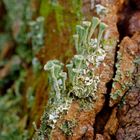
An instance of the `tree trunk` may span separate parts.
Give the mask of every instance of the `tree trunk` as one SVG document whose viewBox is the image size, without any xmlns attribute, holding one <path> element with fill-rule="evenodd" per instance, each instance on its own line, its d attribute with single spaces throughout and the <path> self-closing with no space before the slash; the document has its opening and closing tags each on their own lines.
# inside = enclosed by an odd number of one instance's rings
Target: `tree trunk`
<svg viewBox="0 0 140 140">
<path fill-rule="evenodd" d="M 136 140 L 140 139 L 140 8 L 138 0 L 72 0 L 68 1 L 60 0 L 56 1 L 42 0 L 22 0 L 20 4 L 14 0 L 10 4 L 10 0 L 0 1 L 0 38 L 0 69 L 0 121 L 0 138 L 4 140 L 12 138 L 13 139 L 61 140 Z M 70 36 L 76 32 L 74 39 Z M 72 42 L 75 38 L 75 48 Z M 98 22 L 96 27 L 95 21 Z M 95 30 L 93 31 L 95 25 Z"/>
</svg>

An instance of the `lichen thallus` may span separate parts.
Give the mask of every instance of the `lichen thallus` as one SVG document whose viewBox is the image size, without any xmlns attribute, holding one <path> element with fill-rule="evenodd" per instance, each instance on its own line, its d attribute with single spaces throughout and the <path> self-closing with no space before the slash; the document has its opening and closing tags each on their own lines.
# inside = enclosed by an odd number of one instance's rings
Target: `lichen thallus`
<svg viewBox="0 0 140 140">
<path fill-rule="evenodd" d="M 50 88 L 49 100 L 43 115 L 40 129 L 38 131 L 38 138 L 41 140 L 44 138 L 42 137 L 47 137 L 51 139 L 51 131 L 55 128 L 57 121 L 62 115 L 66 114 L 71 105 L 72 101 L 77 99 L 81 100 L 90 98 L 93 101 L 97 99 L 99 95 L 96 95 L 97 87 L 100 80 L 100 76 L 96 75 L 95 71 L 98 67 L 103 61 L 106 55 L 106 53 L 104 49 L 104 45 L 102 40 L 104 40 L 103 34 L 107 25 L 99 20 L 99 18 L 95 17 L 93 17 L 91 21 L 92 22 L 87 21 L 83 21 L 81 25 L 77 25 L 76 28 L 76 34 L 74 35 L 73 36 L 76 50 L 77 54 L 73 57 L 69 64 L 66 65 L 66 66 L 68 70 L 68 79 L 67 77 L 67 73 L 63 71 L 64 64 L 62 63 L 58 60 L 51 60 L 46 63 L 44 67 L 44 68 L 48 73 L 49 81 L 51 89 Z"/>
</svg>

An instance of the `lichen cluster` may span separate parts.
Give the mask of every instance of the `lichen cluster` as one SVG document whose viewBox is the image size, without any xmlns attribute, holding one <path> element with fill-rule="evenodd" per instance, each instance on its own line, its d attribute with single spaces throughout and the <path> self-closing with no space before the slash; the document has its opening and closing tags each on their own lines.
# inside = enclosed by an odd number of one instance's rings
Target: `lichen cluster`
<svg viewBox="0 0 140 140">
<path fill-rule="evenodd" d="M 61 130 L 68 136 L 73 134 L 72 130 L 76 125 L 76 120 L 72 120 L 68 121 L 68 120 L 64 122 L 63 122 L 61 126 L 60 127 Z"/>
<path fill-rule="evenodd" d="M 132 77 L 134 69 L 133 66 L 134 68 L 134 62 L 131 60 L 129 60 L 129 62 L 131 65 L 129 66 L 132 66 L 126 69 L 125 68 L 123 64 L 125 61 L 126 54 L 123 54 L 122 56 L 122 51 L 120 50 L 119 52 L 118 50 L 117 56 L 117 60 L 118 60 L 116 64 L 116 66 L 115 64 L 117 70 L 116 71 L 115 77 L 113 79 L 112 89 L 113 89 L 110 95 L 111 99 L 115 101 L 116 100 L 117 100 L 122 97 L 127 90 L 133 86 L 133 81 Z M 122 45 L 121 48 L 122 49 Z"/>
<path fill-rule="evenodd" d="M 69 97 L 67 93 L 66 95 L 66 82 L 67 76 L 66 72 L 63 72 L 63 70 L 64 64 L 57 60 L 52 60 L 54 61 L 48 61 L 48 62 L 44 67 L 45 70 L 48 71 L 49 82 L 51 86 L 50 93 L 50 95 L 46 109 L 42 117 L 42 124 L 39 131 L 37 132 L 40 140 L 43 140 L 46 135 L 49 137 L 50 137 L 51 131 L 54 127 L 55 129 L 55 124 L 60 117 L 62 115 L 66 114 L 68 109 L 69 109 L 70 105 L 72 102 L 72 98 Z"/>
<path fill-rule="evenodd" d="M 102 44 L 101 41 L 103 33 L 106 27 L 106 26 L 104 23 L 100 22 L 98 18 L 93 18 L 91 22 L 84 21 L 82 24 L 82 27 L 81 25 L 77 25 L 76 28 L 76 34 L 74 35 L 75 45 L 77 53 L 78 54 L 74 56 L 70 64 L 67 65 L 70 83 L 72 83 L 72 88 L 70 92 L 71 92 L 76 96 L 79 98 L 84 98 L 89 97 L 96 98 L 96 95 L 95 95 L 99 81 L 99 76 L 95 76 L 95 72 L 98 67 L 104 59 L 106 54 Z M 96 29 L 97 25 L 99 27 L 98 36 L 95 33 L 95 38 L 91 38 Z"/>
<path fill-rule="evenodd" d="M 59 51 L 54 53 L 53 56 L 59 55 L 61 51 L 67 43 L 68 47 L 65 56 L 61 56 L 62 59 L 68 59 L 72 54 L 72 50 L 70 50 L 71 42 L 65 38 L 59 39 L 58 35 L 62 36 L 62 35 L 66 33 L 65 37 L 69 37 L 69 35 L 73 32 L 75 25 L 80 19 L 82 15 L 81 12 L 82 4 L 81 0 L 72 0 L 67 2 L 67 3 L 56 0 L 14 0 L 0 0 L 0 64 L 0 100 L 1 104 L 0 111 L 0 119 L 1 117 L 0 126 L 0 138 L 4 140 L 11 139 L 31 139 L 32 135 L 34 131 L 32 125 L 32 121 L 37 121 L 40 116 L 38 110 L 41 112 L 43 107 L 40 110 L 40 107 L 44 105 L 44 101 L 38 102 L 41 98 L 45 101 L 47 94 L 44 94 L 46 88 L 48 83 L 47 83 L 45 78 L 45 74 L 42 70 L 42 66 L 41 62 L 46 59 L 50 58 L 46 54 L 46 47 L 43 48 L 44 44 L 47 46 L 47 51 L 51 58 L 53 54 L 49 51 L 56 46 L 60 49 Z M 52 116 L 56 116 L 56 121 L 61 113 L 65 112 L 70 104 L 72 99 L 68 100 L 68 98 L 64 104 L 62 99 L 59 104 L 58 102 L 55 103 L 53 109 L 56 110 L 56 114 L 50 113 L 49 119 L 55 122 Z M 65 91 L 62 87 L 66 87 L 61 84 L 65 78 L 66 75 L 61 74 L 59 81 L 59 87 L 54 88 L 61 93 Z M 54 41 L 52 44 L 52 40 L 56 40 L 57 46 Z M 45 34 L 47 40 L 45 43 Z M 57 92 L 52 89 L 51 92 Z M 42 47 L 41 54 L 39 52 Z M 52 96 L 52 104 L 54 102 Z M 22 137 L 26 134 L 25 138 Z M 5 97 L 7 100 L 5 101 Z"/>
<path fill-rule="evenodd" d="M 31 38 L 32 42 L 32 47 L 34 54 L 36 54 L 44 44 L 44 19 L 45 21 L 44 17 L 41 17 L 41 16 L 37 18 L 36 21 L 30 21 L 29 24 L 30 28 L 29 37 Z"/>
<path fill-rule="evenodd" d="M 58 119 L 64 115 L 62 114 L 66 114 L 73 100 L 77 99 L 80 100 L 87 99 L 91 98 L 90 99 L 89 101 L 93 101 L 97 99 L 96 91 L 97 91 L 98 84 L 100 80 L 100 76 L 96 73 L 96 71 L 98 67 L 103 61 L 106 55 L 106 53 L 104 49 L 105 45 L 103 42 L 104 42 L 103 34 L 107 25 L 99 20 L 98 18 L 94 17 L 93 17 L 91 22 L 87 21 L 83 21 L 81 25 L 77 25 L 76 28 L 76 34 L 72 37 L 74 37 L 75 46 L 77 54 L 73 57 L 69 64 L 66 65 L 66 66 L 68 70 L 68 79 L 66 72 L 63 72 L 63 70 L 64 64 L 57 60 L 52 60 L 47 62 L 44 68 L 48 73 L 49 81 L 51 87 L 49 100 L 45 111 L 43 116 L 42 117 L 42 123 L 40 128 L 37 133 L 40 140 L 43 140 L 45 136 L 51 139 L 51 130 L 54 129 Z"/>
</svg>

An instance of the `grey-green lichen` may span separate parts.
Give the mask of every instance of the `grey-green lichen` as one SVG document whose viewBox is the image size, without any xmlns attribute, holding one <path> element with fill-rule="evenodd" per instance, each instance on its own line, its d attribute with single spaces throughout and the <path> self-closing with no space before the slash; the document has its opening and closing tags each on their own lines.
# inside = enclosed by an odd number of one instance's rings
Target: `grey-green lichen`
<svg viewBox="0 0 140 140">
<path fill-rule="evenodd" d="M 66 66 L 68 70 L 68 80 L 67 78 L 67 74 L 63 70 L 64 64 L 57 60 L 54 60 L 48 61 L 44 67 L 44 69 L 48 72 L 49 82 L 51 86 L 50 93 L 50 95 L 46 109 L 43 116 L 42 117 L 42 121 L 41 126 L 37 133 L 38 133 L 38 139 L 43 140 L 47 136 L 50 140 L 51 138 L 51 130 L 54 129 L 58 119 L 62 117 L 65 113 L 66 114 L 71 105 L 72 101 L 76 99 L 84 101 L 84 100 L 93 101 L 97 99 L 99 97 L 96 95 L 98 84 L 100 81 L 100 75 L 96 74 L 96 71 L 98 67 L 103 61 L 106 55 L 104 48 L 105 47 L 103 43 L 104 41 L 103 34 L 107 25 L 99 20 L 98 18 L 94 17 L 93 17 L 91 22 L 87 21 L 83 21 L 81 25 L 77 25 L 76 28 L 76 34 L 72 37 L 74 37 L 75 46 L 77 54 L 73 57 L 69 64 L 66 65 Z M 68 135 L 72 134 L 72 130 L 68 130 L 70 129 L 67 129 L 72 127 L 68 125 L 72 123 L 65 122 L 60 128 L 64 133 Z"/>
<path fill-rule="evenodd" d="M 35 54 L 39 51 L 42 46 L 43 48 L 44 42 L 44 24 L 45 18 L 40 16 L 41 17 L 38 17 L 35 21 L 31 21 L 29 22 L 30 32 L 28 34 L 29 38 L 31 38 L 33 53 Z"/>
<path fill-rule="evenodd" d="M 54 96 L 58 97 L 55 99 L 59 100 L 61 98 L 61 94 L 63 91 L 64 93 L 66 89 L 66 85 L 65 82 L 67 78 L 67 75 L 64 71 L 63 73 L 63 68 L 64 64 L 57 60 L 52 60 L 54 61 L 50 60 L 52 61 L 48 61 L 46 65 L 44 67 L 45 70 L 48 71 L 49 76 L 47 77 L 49 77 L 49 81 L 51 85 L 52 85 L 51 90 L 55 95 Z"/>
<path fill-rule="evenodd" d="M 123 55 L 120 51 L 118 52 L 117 53 L 117 59 L 118 61 L 115 66 L 116 66 L 117 70 L 116 71 L 115 78 L 114 76 L 113 81 L 112 88 L 115 89 L 113 92 L 111 92 L 110 96 L 112 100 L 116 100 L 123 96 L 124 95 L 124 91 L 125 93 L 129 88 L 133 86 L 133 78 L 132 80 L 133 69 L 129 68 L 126 70 L 125 68 L 125 71 L 122 67 L 122 66 L 121 62 L 122 64 L 124 60 L 123 61 L 124 57 L 123 59 Z M 116 91 L 117 83 L 120 87 L 120 89 L 117 89 Z"/>
<path fill-rule="evenodd" d="M 106 25 L 98 20 L 100 19 L 94 17 L 91 22 L 84 21 L 82 26 L 78 25 L 77 24 L 76 31 L 77 34 L 74 35 L 75 45 L 77 53 L 77 55 L 75 55 L 70 63 L 71 64 L 66 65 L 67 69 L 68 67 L 69 80 L 72 85 L 72 89 L 69 91 L 79 98 L 82 98 L 91 97 L 94 99 L 96 99 L 96 95 L 95 94 L 97 90 L 97 86 L 99 82 L 99 75 L 96 75 L 95 77 L 95 71 L 103 60 L 104 60 L 106 54 L 102 44 L 101 41 L 103 33 L 106 27 Z M 99 27 L 99 30 L 98 37 L 95 33 L 96 38 L 91 38 L 97 26 Z"/>
<path fill-rule="evenodd" d="M 111 93 L 111 98 L 114 100 L 118 99 L 118 97 L 120 97 L 122 93 L 122 91 L 120 90 L 116 90 L 112 95 Z"/>
<path fill-rule="evenodd" d="M 73 134 L 73 129 L 76 125 L 76 120 L 69 120 L 71 121 L 67 120 L 61 124 L 60 128 L 63 132 L 64 134 L 68 136 Z"/>
<path fill-rule="evenodd" d="M 60 117 L 61 116 L 67 113 L 68 108 L 69 110 L 70 105 L 72 102 L 72 98 L 68 97 L 68 93 L 66 96 L 66 84 L 67 74 L 64 72 L 63 71 L 64 64 L 57 60 L 51 60 L 53 61 L 48 61 L 48 62 L 44 67 L 45 70 L 48 71 L 49 83 L 51 87 L 50 92 L 50 94 L 47 106 L 45 111 L 42 117 L 42 124 L 39 131 L 37 132 L 39 136 L 39 139 L 42 140 L 44 139 L 44 136 L 46 136 L 51 139 L 51 130 L 55 128 L 55 124 Z"/>
<path fill-rule="evenodd" d="M 101 16 L 102 16 L 106 15 L 109 11 L 107 8 L 102 5 L 98 4 L 94 7 L 96 7 L 96 13 Z"/>
</svg>

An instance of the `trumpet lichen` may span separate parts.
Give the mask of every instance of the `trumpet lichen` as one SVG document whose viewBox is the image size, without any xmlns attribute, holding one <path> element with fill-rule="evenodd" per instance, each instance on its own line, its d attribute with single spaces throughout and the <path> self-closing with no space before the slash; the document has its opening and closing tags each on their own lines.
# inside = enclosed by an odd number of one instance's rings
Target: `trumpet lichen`
<svg viewBox="0 0 140 140">
<path fill-rule="evenodd" d="M 67 79 L 67 74 L 63 70 L 64 64 L 57 60 L 52 60 L 48 61 L 44 67 L 44 69 L 48 72 L 49 82 L 51 86 L 50 95 L 46 109 L 42 118 L 42 121 L 41 126 L 38 132 L 39 139 L 42 140 L 47 136 L 50 140 L 51 138 L 51 132 L 56 126 L 57 120 L 63 116 L 65 114 L 67 114 L 68 109 L 69 109 L 72 102 L 73 101 L 77 99 L 82 101 L 86 100 L 89 102 L 96 100 L 99 97 L 96 95 L 98 84 L 100 81 L 100 75 L 95 72 L 98 68 L 98 67 L 103 61 L 106 55 L 105 49 L 104 39 L 103 34 L 107 25 L 99 20 L 98 18 L 94 17 L 93 17 L 91 22 L 87 21 L 83 21 L 81 25 L 77 25 L 76 28 L 76 34 L 72 37 L 74 37 L 75 46 L 77 54 L 73 57 L 69 64 L 66 65 L 66 66 L 68 70 L 68 79 Z M 67 122 L 63 124 L 62 124 L 61 128 L 60 128 L 63 132 L 67 134 L 67 135 L 72 134 L 72 130 L 68 131 L 70 130 L 65 129 L 66 126 L 69 127 L 69 123 Z"/>
</svg>

